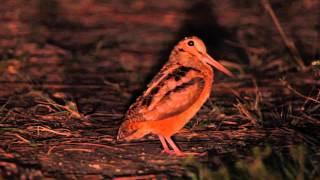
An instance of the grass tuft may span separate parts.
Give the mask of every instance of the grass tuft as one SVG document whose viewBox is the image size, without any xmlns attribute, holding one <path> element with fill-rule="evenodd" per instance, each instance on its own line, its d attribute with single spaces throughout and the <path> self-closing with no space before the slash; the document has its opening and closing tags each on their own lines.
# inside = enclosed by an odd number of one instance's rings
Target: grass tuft
<svg viewBox="0 0 320 180">
<path fill-rule="evenodd" d="M 320 176 L 320 164 L 315 161 L 314 156 L 320 156 L 315 152 L 313 152 L 301 145 L 296 145 L 280 151 L 273 149 L 269 146 L 263 148 L 259 147 L 254 147 L 249 155 L 244 157 L 246 159 L 238 158 L 234 159 L 233 163 L 219 165 L 218 168 L 211 168 L 214 166 L 214 162 L 207 164 L 202 163 L 193 158 L 189 158 L 184 161 L 184 165 L 187 169 L 186 176 L 191 179 L 195 180 L 214 179 L 222 179 L 226 180 L 233 179 L 300 179 L 315 179 Z"/>
</svg>

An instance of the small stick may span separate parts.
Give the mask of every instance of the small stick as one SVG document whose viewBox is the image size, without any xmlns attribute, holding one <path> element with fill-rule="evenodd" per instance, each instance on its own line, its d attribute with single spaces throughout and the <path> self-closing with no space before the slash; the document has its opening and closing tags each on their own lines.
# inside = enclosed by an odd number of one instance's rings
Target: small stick
<svg viewBox="0 0 320 180">
<path fill-rule="evenodd" d="M 90 146 L 100 147 L 102 148 L 111 149 L 117 151 L 123 151 L 121 152 L 125 151 L 123 149 L 111 146 L 102 144 L 90 143 L 84 143 L 78 142 L 80 143 L 71 142 L 66 144 L 67 145 L 75 145 Z"/>
<path fill-rule="evenodd" d="M 150 179 L 156 179 L 156 175 L 143 175 L 139 176 L 135 176 L 123 177 L 117 177 L 113 179 L 115 180 L 135 180 Z"/>
<path fill-rule="evenodd" d="M 261 2 L 264 8 L 268 13 L 272 19 L 272 20 L 276 27 L 284 43 L 287 47 L 292 55 L 297 64 L 299 65 L 302 70 L 305 70 L 306 68 L 298 50 L 297 49 L 294 43 L 291 39 L 288 38 L 281 25 L 268 0 L 261 0 Z"/>
<path fill-rule="evenodd" d="M 301 97 L 314 102 L 317 103 L 319 103 L 320 105 L 320 101 L 317 99 L 311 98 L 313 97 L 306 96 L 299 92 L 295 89 L 287 82 L 285 80 L 281 80 L 284 85 L 295 94 Z"/>
<path fill-rule="evenodd" d="M 39 134 L 39 131 L 43 131 L 53 133 L 59 135 L 67 136 L 71 136 L 72 134 L 70 132 L 66 132 L 66 133 L 53 130 L 42 126 L 37 126 L 37 130 Z"/>
<path fill-rule="evenodd" d="M 25 143 L 26 143 L 30 144 L 31 142 L 20 135 L 15 133 L 6 133 L 12 135 L 16 137 Z"/>
<path fill-rule="evenodd" d="M 64 151 L 75 151 L 88 152 L 89 153 L 94 151 L 90 149 L 78 148 L 67 148 L 69 149 L 64 149 Z"/>
<path fill-rule="evenodd" d="M 54 147 L 50 147 L 47 152 L 47 155 L 50 155 L 53 150 L 59 146 L 52 146 Z"/>
</svg>

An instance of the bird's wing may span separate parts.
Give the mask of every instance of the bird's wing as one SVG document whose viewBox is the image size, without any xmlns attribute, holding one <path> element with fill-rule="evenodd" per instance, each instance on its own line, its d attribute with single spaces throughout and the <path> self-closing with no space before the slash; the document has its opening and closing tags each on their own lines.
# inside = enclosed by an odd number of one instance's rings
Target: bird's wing
<svg viewBox="0 0 320 180">
<path fill-rule="evenodd" d="M 163 69 L 151 82 L 148 86 L 148 88 L 136 101 L 129 109 L 127 113 L 126 119 L 139 119 L 139 121 L 154 120 L 160 120 L 172 116 L 176 115 L 182 112 L 187 109 L 190 105 L 194 103 L 200 95 L 204 87 L 204 79 L 202 74 L 200 70 L 190 67 L 178 65 L 171 65 Z"/>
</svg>

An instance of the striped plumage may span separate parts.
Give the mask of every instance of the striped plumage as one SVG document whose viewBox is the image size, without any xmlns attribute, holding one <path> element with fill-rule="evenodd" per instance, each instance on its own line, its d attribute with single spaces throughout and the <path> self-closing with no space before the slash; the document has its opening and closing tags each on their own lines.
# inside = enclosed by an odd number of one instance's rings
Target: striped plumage
<svg viewBox="0 0 320 180">
<path fill-rule="evenodd" d="M 175 145 L 170 137 L 177 132 L 193 117 L 210 95 L 213 79 L 213 69 L 207 64 L 209 63 L 229 75 L 233 75 L 221 65 L 215 61 L 206 53 L 206 49 L 204 44 L 198 37 L 188 37 L 179 42 L 172 51 L 168 61 L 160 71 L 149 84 L 146 91 L 137 99 L 135 103 L 131 105 L 119 130 L 117 138 L 119 140 L 123 139 L 128 140 L 137 139 L 142 137 L 147 134 L 151 133 L 159 135 L 159 137 L 166 153 L 173 153 L 180 155 L 184 155 Z M 170 144 L 174 151 L 170 151 L 166 143 L 166 141 Z M 215 63 L 206 62 L 210 60 Z"/>
</svg>

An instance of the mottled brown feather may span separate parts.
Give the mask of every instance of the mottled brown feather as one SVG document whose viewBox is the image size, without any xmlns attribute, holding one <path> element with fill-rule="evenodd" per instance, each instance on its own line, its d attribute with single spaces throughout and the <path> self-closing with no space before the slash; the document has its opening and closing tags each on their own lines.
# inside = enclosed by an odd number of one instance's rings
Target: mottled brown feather
<svg viewBox="0 0 320 180">
<path fill-rule="evenodd" d="M 198 77 L 199 78 L 194 78 L 187 82 L 183 83 L 182 84 L 167 92 L 158 100 L 150 111 L 145 112 L 143 116 L 145 120 L 161 120 L 167 118 L 171 116 L 174 116 L 186 110 L 189 106 L 195 102 L 195 101 L 199 96 L 203 89 L 204 81 L 202 78 Z"/>
</svg>

